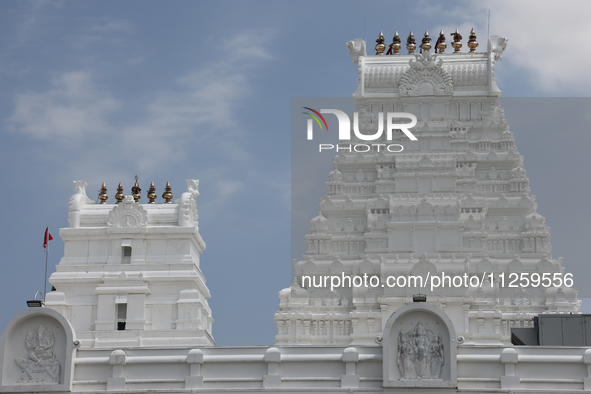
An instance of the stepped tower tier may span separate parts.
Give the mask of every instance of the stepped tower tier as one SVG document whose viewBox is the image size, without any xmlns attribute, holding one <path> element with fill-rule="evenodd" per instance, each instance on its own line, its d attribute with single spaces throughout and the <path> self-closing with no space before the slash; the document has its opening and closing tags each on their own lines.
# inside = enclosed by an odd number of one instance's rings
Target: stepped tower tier
<svg viewBox="0 0 591 394">
<path fill-rule="evenodd" d="M 200 268 L 200 256 L 206 246 L 199 233 L 196 201 L 199 180 L 187 180 L 187 190 L 172 204 L 169 184 L 163 196 L 165 203 L 154 203 L 156 196 L 153 183 L 148 192 L 149 203 L 139 203 L 141 190 L 136 182 L 131 195 L 125 196 L 120 185 L 116 197 L 117 203 L 108 205 L 105 184 L 97 204 L 86 196 L 86 181 L 75 181 L 69 209 L 69 228 L 60 228 L 60 235 L 65 243 L 64 256 L 49 280 L 56 290 L 46 294 L 46 306 L 62 314 L 72 324 L 82 348 L 200 346 L 215 345 L 212 335 L 212 315 L 206 299 L 211 296 Z"/>
<path fill-rule="evenodd" d="M 470 35 L 470 53 L 430 53 L 426 45 L 421 54 L 398 54 L 367 56 L 364 41 L 359 39 L 347 44 L 354 63 L 358 65 L 359 83 L 354 94 L 359 130 L 366 135 L 377 133 L 380 113 L 404 112 L 416 115 L 417 123 L 411 130 L 418 140 L 412 141 L 402 132 L 392 134 L 390 142 L 385 132 L 364 154 L 349 148 L 355 142 L 368 144 L 352 134 L 351 141 L 341 142 L 326 184 L 327 192 L 305 238 L 307 248 L 302 260 L 294 262 L 294 285 L 279 292 L 280 304 L 275 319 L 278 331 L 276 342 L 280 344 L 298 343 L 356 345 L 376 345 L 389 317 L 419 294 L 426 296 L 427 302 L 445 312 L 466 344 L 511 344 L 511 328 L 533 327 L 535 315 L 546 313 L 578 313 L 580 304 L 562 265 L 562 259 L 552 258 L 549 229 L 540 215 L 519 153 L 499 102 L 500 92 L 495 81 L 495 62 L 500 60 L 508 40 L 498 36 L 490 37 L 486 52 L 476 52 L 477 40 Z M 348 282 L 331 290 L 330 285 L 318 286 L 304 279 L 325 277 L 331 275 L 366 278 L 376 284 L 356 287 Z M 461 285 L 430 286 L 429 278 L 446 276 L 463 278 Z M 421 276 L 427 285 L 421 289 L 409 281 L 392 286 L 387 278 Z M 378 145 L 393 142 L 403 145 L 403 152 L 391 153 Z M 529 283 L 519 280 L 518 287 L 509 286 L 509 277 L 528 277 Z M 535 286 L 530 279 L 553 278 Z"/>
</svg>

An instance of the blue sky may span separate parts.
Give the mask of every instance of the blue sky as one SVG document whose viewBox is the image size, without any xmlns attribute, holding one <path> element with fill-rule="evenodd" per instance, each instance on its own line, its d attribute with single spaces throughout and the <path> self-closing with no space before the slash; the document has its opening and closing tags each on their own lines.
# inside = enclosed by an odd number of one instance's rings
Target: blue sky
<svg viewBox="0 0 591 394">
<path fill-rule="evenodd" d="M 0 176 L 4 191 L 1 213 L 0 328 L 43 286 L 44 253 L 41 245 L 44 228 L 49 225 L 56 240 L 51 242 L 50 273 L 64 251 L 57 228 L 67 227 L 67 210 L 73 180 L 86 180 L 88 196 L 94 198 L 103 180 L 112 197 L 120 180 L 128 193 L 136 173 L 144 190 L 154 180 L 159 196 L 168 180 L 176 197 L 185 189 L 185 178 L 200 178 L 200 232 L 208 245 L 201 262 L 211 290 L 215 340 L 222 345 L 273 344 L 274 340 L 273 314 L 278 304 L 277 291 L 289 285 L 292 254 L 290 239 L 290 106 L 292 97 L 349 97 L 355 89 L 358 74 L 345 47 L 346 41 L 364 37 L 364 14 L 369 49 L 382 29 L 388 42 L 396 29 L 404 38 L 412 28 L 419 37 L 427 28 L 433 37 L 442 27 L 447 34 L 458 27 L 465 38 L 473 25 L 485 49 L 487 10 L 491 10 L 490 33 L 509 37 L 509 45 L 496 70 L 498 86 L 509 97 L 588 97 L 591 90 L 587 69 L 591 55 L 577 46 L 591 34 L 591 3 L 583 1 L 501 1 L 475 1 L 221 1 L 213 2 L 177 1 L 5 1 L 0 3 Z M 536 193 L 533 153 L 524 162 Z M 575 230 L 561 221 L 557 231 L 587 231 L 582 222 Z M 579 149 L 589 146 L 589 136 L 580 132 Z M 559 210 L 561 202 L 559 194 L 546 202 Z M 525 154 L 514 126 L 520 152 Z"/>
</svg>

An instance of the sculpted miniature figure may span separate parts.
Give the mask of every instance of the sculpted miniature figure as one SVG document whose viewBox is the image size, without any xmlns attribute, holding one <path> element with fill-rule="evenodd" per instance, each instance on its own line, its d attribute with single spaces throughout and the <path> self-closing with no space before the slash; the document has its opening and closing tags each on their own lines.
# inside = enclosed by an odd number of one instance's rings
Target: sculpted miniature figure
<svg viewBox="0 0 591 394">
<path fill-rule="evenodd" d="M 80 181 L 74 181 L 73 188 L 74 186 L 74 192 L 70 199 L 69 204 L 69 214 L 68 218 L 69 222 L 71 228 L 78 228 L 80 224 L 80 216 L 82 207 L 86 204 L 90 204 L 95 203 L 87 197 L 85 189 L 88 184 L 84 181 L 78 180 Z"/>
<path fill-rule="evenodd" d="M 441 342 L 441 338 L 439 334 L 437 334 L 434 339 L 434 341 L 430 343 L 429 348 L 430 366 L 430 370 L 432 378 L 437 378 L 441 376 L 442 368 L 444 364 L 444 350 L 443 345 Z"/>
<path fill-rule="evenodd" d="M 362 39 L 354 39 L 356 40 L 347 42 L 347 48 L 349 52 L 353 59 L 353 64 L 358 64 L 359 60 L 359 57 L 367 57 L 365 41 Z"/>
<path fill-rule="evenodd" d="M 407 335 L 403 334 L 402 331 L 399 334 L 398 357 L 398 364 L 401 376 L 406 379 L 415 379 L 417 378 L 415 366 L 414 361 L 416 358 L 415 354 L 416 352 L 416 346 L 410 343 Z"/>
<path fill-rule="evenodd" d="M 397 363 L 399 368 L 400 374 L 402 379 L 440 379 L 441 374 L 444 363 L 444 348 L 439 334 L 435 334 L 426 328 L 419 322 L 413 329 L 406 333 L 399 332 Z"/>
<path fill-rule="evenodd" d="M 33 330 L 29 331 L 26 336 L 25 343 L 28 349 L 28 354 L 26 358 L 15 358 L 16 362 L 22 370 L 22 374 L 21 378 L 18 382 L 19 384 L 38 383 L 46 383 L 55 384 L 59 383 L 60 371 L 61 366 L 53 351 L 55 340 L 53 333 L 42 325 Z"/>
</svg>

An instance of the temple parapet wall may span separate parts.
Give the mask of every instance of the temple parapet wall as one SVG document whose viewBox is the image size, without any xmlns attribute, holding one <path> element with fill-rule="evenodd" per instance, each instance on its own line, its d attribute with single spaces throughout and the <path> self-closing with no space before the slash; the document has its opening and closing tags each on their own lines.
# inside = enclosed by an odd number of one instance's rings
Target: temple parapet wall
<svg viewBox="0 0 591 394">
<path fill-rule="evenodd" d="M 469 53 L 460 53 L 462 37 L 457 31 L 451 35 L 454 37 L 454 53 L 445 53 L 445 37 L 442 30 L 434 47 L 434 53 L 430 53 L 431 46 L 428 32 L 426 32 L 421 44 L 417 47 L 413 33 L 408 36 L 406 47 L 409 54 L 400 54 L 401 42 L 397 32 L 389 51 L 384 55 L 385 41 L 382 32 L 377 41 L 375 56 L 367 55 L 364 42 L 360 39 L 349 42 L 347 46 L 355 64 L 358 64 L 359 83 L 354 96 L 357 100 L 376 98 L 384 99 L 411 98 L 421 96 L 433 96 L 434 99 L 447 100 L 454 98 L 481 96 L 501 96 L 495 81 L 495 62 L 500 61 L 508 40 L 498 36 L 490 36 L 486 52 L 477 52 L 476 35 L 473 28 L 468 43 Z"/>
<path fill-rule="evenodd" d="M 304 392 L 316 389 L 325 393 L 341 393 L 345 389 L 366 389 L 381 393 L 387 383 L 382 372 L 383 354 L 392 353 L 395 371 L 397 350 L 395 346 L 387 351 L 381 345 L 371 346 L 341 346 L 212 347 L 168 349 L 127 349 L 114 347 L 110 349 L 76 350 L 71 358 L 72 372 L 64 385 L 33 382 L 15 384 L 11 381 L 20 379 L 20 374 L 0 380 L 0 391 L 6 393 L 18 393 L 35 391 L 86 392 L 138 391 L 143 392 L 152 391 L 157 384 L 158 390 L 171 391 L 196 389 L 227 390 L 264 389 L 270 393 L 290 389 L 295 392 Z M 452 346 L 457 347 L 457 357 L 445 362 L 457 364 L 457 381 L 452 386 L 468 394 L 478 393 L 484 390 L 522 390 L 583 392 L 591 390 L 591 378 L 587 370 L 591 362 L 591 350 L 580 347 L 483 347 L 458 344 L 454 341 Z M 421 383 L 433 390 L 446 381 L 425 378 Z M 4 354 L 6 363 L 23 356 L 22 352 Z M 395 381 L 402 385 L 419 381 L 408 379 Z M 55 351 L 62 351 L 63 344 L 55 343 Z M 444 353 L 449 351 L 448 345 L 444 345 Z"/>
</svg>

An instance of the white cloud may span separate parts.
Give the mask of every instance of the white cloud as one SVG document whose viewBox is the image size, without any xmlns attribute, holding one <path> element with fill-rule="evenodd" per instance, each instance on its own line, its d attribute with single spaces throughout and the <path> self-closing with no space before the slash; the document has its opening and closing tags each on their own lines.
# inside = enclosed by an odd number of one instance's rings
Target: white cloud
<svg viewBox="0 0 591 394">
<path fill-rule="evenodd" d="M 117 47 L 130 47 L 130 36 L 133 30 L 133 26 L 130 21 L 122 19 L 100 18 L 92 18 L 85 20 L 85 26 L 79 34 L 74 34 L 72 38 L 73 46 L 76 50 L 81 50 L 88 49 L 93 50 L 99 44 L 105 44 Z"/>
<path fill-rule="evenodd" d="M 94 86 L 88 73 L 78 71 L 64 74 L 52 81 L 53 89 L 42 93 L 21 93 L 16 96 L 14 113 L 8 120 L 12 128 L 40 139 L 52 139 L 57 137 L 64 141 L 72 142 L 94 133 L 109 132 L 112 128 L 107 119 L 108 114 L 120 107 L 120 102 L 112 97 L 106 92 L 99 90 Z"/>
<path fill-rule="evenodd" d="M 549 1 L 515 1 L 502 0 L 487 3 L 491 9 L 491 34 L 498 34 L 509 38 L 510 56 L 506 57 L 508 61 L 521 67 L 525 70 L 533 71 L 532 78 L 535 85 L 550 93 L 559 93 L 570 90 L 587 95 L 591 85 L 591 79 L 588 74 L 591 53 L 585 50 L 585 43 L 591 34 L 591 25 L 588 20 L 591 9 L 591 2 L 567 0 L 559 2 Z M 524 40 L 524 33 L 528 35 Z M 532 41 L 532 37 L 538 38 Z"/>
<path fill-rule="evenodd" d="M 491 19 L 490 34 L 509 38 L 508 46 L 503 61 L 510 63 L 512 67 L 504 68 L 504 73 L 524 73 L 529 76 L 529 83 L 542 92 L 550 94 L 561 94 L 565 92 L 587 95 L 591 85 L 591 79 L 588 75 L 588 65 L 591 61 L 591 52 L 584 50 L 586 38 L 591 36 L 591 25 L 588 21 L 588 16 L 591 12 L 591 2 L 578 0 L 553 1 L 511 0 L 466 1 L 454 7 L 444 8 L 440 21 L 456 18 L 461 22 L 458 26 L 447 25 L 442 26 L 447 35 L 458 27 L 464 38 L 464 46 L 471 26 L 475 26 L 480 44 L 479 50 L 486 50 L 487 10 L 491 10 Z M 522 70 L 516 71 L 514 65 Z"/>
<path fill-rule="evenodd" d="M 36 1 L 22 2 L 23 6 L 22 10 L 20 11 L 18 27 L 16 36 L 16 40 L 11 44 L 12 48 L 28 44 L 36 38 L 39 34 L 39 27 L 48 23 L 48 21 L 52 19 L 52 15 L 51 11 L 62 7 L 66 1 L 63 0 L 34 0 Z"/>
<path fill-rule="evenodd" d="M 108 32 L 116 32 L 114 33 L 126 32 L 132 29 L 132 25 L 130 21 L 121 19 L 113 19 L 103 18 L 95 24 L 89 27 L 89 30 L 103 33 Z"/>
<path fill-rule="evenodd" d="M 178 163 L 191 153 L 191 147 L 205 144 L 226 159 L 212 164 L 217 175 L 209 180 L 214 183 L 221 198 L 231 197 L 243 184 L 236 181 L 235 168 L 245 169 L 253 157 L 240 142 L 247 138 L 247 132 L 237 116 L 238 105 L 252 93 L 251 79 L 261 61 L 271 59 L 266 49 L 271 38 L 271 31 L 245 32 L 229 41 L 242 43 L 242 50 L 229 52 L 218 61 L 211 62 L 174 80 L 169 88 L 158 91 L 140 108 L 134 107 L 134 113 L 144 114 L 140 121 L 125 117 L 125 110 L 134 104 L 122 102 L 104 85 L 99 85 L 97 72 L 84 71 L 68 72 L 52 80 L 52 87 L 49 91 L 20 93 L 15 97 L 15 111 L 6 121 L 12 130 L 50 142 L 52 152 L 60 152 L 57 156 L 68 157 L 70 173 L 63 176 L 85 177 L 89 184 L 100 181 L 87 178 L 85 173 L 98 177 L 111 172 L 120 173 L 122 167 L 139 174 L 151 172 L 173 162 Z"/>
<path fill-rule="evenodd" d="M 231 41 L 233 50 L 232 55 L 236 60 L 245 59 L 270 60 L 275 58 L 266 50 L 271 47 L 270 43 L 274 32 L 270 29 L 259 29 L 257 30 L 238 35 Z"/>
<path fill-rule="evenodd" d="M 207 69 L 180 78 L 176 81 L 178 86 L 182 86 L 182 89 L 168 92 L 161 92 L 159 96 L 149 107 L 150 116 L 149 123 L 156 123 L 158 127 L 170 127 L 174 128 L 207 124 L 214 129 L 224 128 L 235 125 L 235 117 L 233 111 L 237 103 L 249 94 L 249 84 L 248 77 L 242 74 L 226 74 Z"/>
<path fill-rule="evenodd" d="M 239 188 L 243 185 L 239 182 L 233 181 L 218 181 L 217 184 L 220 196 L 223 198 L 227 198 L 229 197 L 239 190 Z"/>
</svg>

